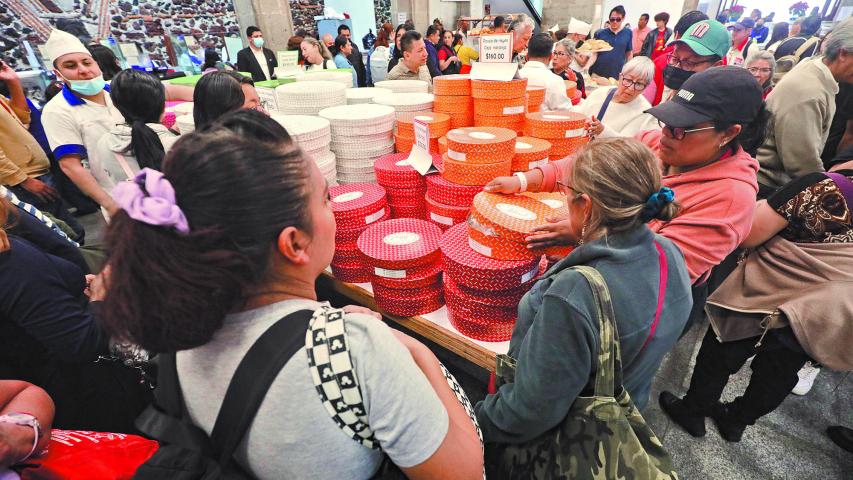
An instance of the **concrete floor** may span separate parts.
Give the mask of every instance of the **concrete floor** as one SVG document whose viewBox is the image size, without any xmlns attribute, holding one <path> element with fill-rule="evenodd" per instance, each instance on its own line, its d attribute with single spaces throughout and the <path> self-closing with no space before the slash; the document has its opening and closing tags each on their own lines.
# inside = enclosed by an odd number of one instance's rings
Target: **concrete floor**
<svg viewBox="0 0 853 480">
<path fill-rule="evenodd" d="M 834 445 L 824 433 L 828 426 L 839 424 L 853 428 L 853 376 L 822 370 L 810 394 L 802 397 L 792 395 L 775 411 L 747 429 L 740 443 L 728 443 L 720 437 L 711 421 L 707 421 L 708 433 L 704 438 L 693 438 L 670 421 L 658 406 L 657 397 L 661 390 L 669 390 L 680 396 L 686 391 L 698 349 L 707 328 L 707 324 L 694 326 L 666 358 L 655 380 L 645 417 L 672 456 L 677 471 L 682 479 L 721 480 L 766 480 L 771 479 L 812 480 L 853 480 L 853 456 Z M 471 376 L 452 368 L 474 403 L 485 395 L 481 372 Z M 748 363 L 730 382 L 723 399 L 729 402 L 746 388 L 751 371 Z M 101 238 L 105 224 L 99 213 L 80 218 L 90 239 Z M 439 355 L 447 365 L 452 361 Z"/>
</svg>

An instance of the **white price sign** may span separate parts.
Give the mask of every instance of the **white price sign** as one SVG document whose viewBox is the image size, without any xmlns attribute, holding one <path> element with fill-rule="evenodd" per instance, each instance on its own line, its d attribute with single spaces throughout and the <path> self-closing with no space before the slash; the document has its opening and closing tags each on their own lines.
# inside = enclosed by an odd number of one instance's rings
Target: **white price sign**
<svg viewBox="0 0 853 480">
<path fill-rule="evenodd" d="M 479 61 L 485 63 L 508 63 L 512 61 L 512 33 L 500 34 L 481 35 L 479 39 L 480 41 L 480 52 Z"/>
<path fill-rule="evenodd" d="M 397 21 L 397 25 L 402 24 L 406 22 L 407 18 L 407 12 L 398 12 Z"/>
<path fill-rule="evenodd" d="M 278 66 L 283 68 L 290 69 L 298 66 L 298 51 L 277 51 L 278 61 Z"/>
<path fill-rule="evenodd" d="M 429 125 L 421 120 L 416 119 L 412 122 L 415 136 L 415 141 L 407 161 L 423 176 L 434 169 L 430 152 L 430 142 Z"/>
</svg>

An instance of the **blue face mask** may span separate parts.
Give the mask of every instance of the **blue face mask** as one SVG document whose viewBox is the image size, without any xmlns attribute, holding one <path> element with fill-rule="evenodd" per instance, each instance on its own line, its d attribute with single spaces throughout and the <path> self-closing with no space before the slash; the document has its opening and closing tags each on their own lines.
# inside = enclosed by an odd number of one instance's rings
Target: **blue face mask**
<svg viewBox="0 0 853 480">
<path fill-rule="evenodd" d="M 261 37 L 256 37 L 258 38 L 253 38 L 252 41 L 255 47 L 258 48 L 263 48 L 264 44 L 264 39 Z"/>
<path fill-rule="evenodd" d="M 93 96 L 104 90 L 106 83 L 102 75 L 100 75 L 90 80 L 66 80 L 68 83 L 72 91 L 84 96 Z"/>
</svg>

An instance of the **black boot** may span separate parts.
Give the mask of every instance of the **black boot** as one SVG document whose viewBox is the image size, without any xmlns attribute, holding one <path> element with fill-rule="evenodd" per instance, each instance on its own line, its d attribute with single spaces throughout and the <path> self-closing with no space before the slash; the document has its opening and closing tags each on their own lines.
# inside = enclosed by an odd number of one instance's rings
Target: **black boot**
<svg viewBox="0 0 853 480">
<path fill-rule="evenodd" d="M 711 415 L 720 434 L 724 439 L 730 442 L 739 442 L 741 439 L 747 425 L 735 419 L 733 415 L 730 414 L 729 405 L 724 405 L 720 410 Z"/>
<path fill-rule="evenodd" d="M 705 415 L 699 413 L 695 413 L 684 404 L 683 400 L 668 391 L 663 391 L 659 397 L 659 403 L 662 409 L 670 418 L 673 421 L 680 426 L 692 436 L 697 437 L 702 437 L 706 435 L 705 419 Z"/>
<path fill-rule="evenodd" d="M 853 429 L 848 428 L 841 426 L 832 426 L 827 428 L 827 434 L 832 441 L 841 448 L 853 454 Z"/>
</svg>

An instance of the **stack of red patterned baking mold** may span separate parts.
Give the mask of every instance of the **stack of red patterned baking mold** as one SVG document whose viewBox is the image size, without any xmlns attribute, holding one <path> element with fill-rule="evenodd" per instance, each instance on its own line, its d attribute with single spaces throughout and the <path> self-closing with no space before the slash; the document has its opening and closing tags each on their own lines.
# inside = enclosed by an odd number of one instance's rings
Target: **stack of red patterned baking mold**
<svg viewBox="0 0 853 480">
<path fill-rule="evenodd" d="M 535 112 L 539 112 L 541 105 L 544 101 L 545 95 L 545 88 L 538 86 L 528 86 L 526 93 L 527 95 L 527 113 Z"/>
<path fill-rule="evenodd" d="M 451 182 L 466 185 L 485 185 L 496 177 L 510 175 L 512 160 L 515 153 L 515 144 L 516 134 L 513 130 L 497 127 L 468 127 L 452 130 L 447 133 L 448 150 L 443 159 L 443 170 L 442 175 Z"/>
<path fill-rule="evenodd" d="M 512 172 L 525 172 L 534 168 L 542 166 L 548 163 L 549 159 L 549 152 L 552 146 L 550 142 L 539 138 L 522 136 L 516 139 L 515 152 L 512 163 Z"/>
<path fill-rule="evenodd" d="M 525 124 L 527 79 L 516 79 L 506 82 L 483 80 L 471 80 L 471 94 L 474 99 L 474 126 L 489 126 L 506 128 L 521 134 Z"/>
<path fill-rule="evenodd" d="M 411 316 L 431 312 L 440 308 L 444 302 L 441 281 L 441 257 L 439 246 L 441 231 L 436 225 L 423 220 L 406 218 L 383 221 L 368 228 L 357 239 L 357 249 L 365 259 L 375 299 L 379 308 L 390 314 L 400 316 Z"/>
<path fill-rule="evenodd" d="M 330 187 L 331 206 L 336 222 L 335 254 L 331 263 L 333 275 L 338 279 L 346 282 L 357 283 L 369 281 L 369 269 L 357 247 L 357 239 L 370 225 L 390 218 L 390 211 L 387 204 L 385 188 L 375 184 L 357 183 Z"/>
<path fill-rule="evenodd" d="M 589 142 L 589 138 L 585 128 L 585 115 L 576 112 L 566 111 L 546 111 L 527 114 L 525 135 L 548 140 L 552 145 L 549 155 L 550 160 L 557 160 L 567 157 Z"/>
<path fill-rule="evenodd" d="M 565 216 L 568 212 L 565 202 L 554 197 L 537 194 L 504 195 L 481 192 L 475 196 L 468 224 L 470 246 L 481 255 L 500 260 L 522 260 L 541 256 L 545 251 L 534 251 L 527 248 L 526 238 L 538 227 L 547 224 L 549 218 Z M 570 249 L 560 248 L 546 253 L 557 255 L 566 255 Z"/>
<path fill-rule="evenodd" d="M 425 178 L 412 167 L 408 162 L 409 153 L 397 153 L 383 156 L 378 159 L 374 165 L 374 169 L 378 184 L 386 189 L 388 203 L 392 218 L 414 218 L 425 219 L 427 215 L 427 205 L 425 199 L 427 186 Z M 441 157 L 437 154 L 433 154 L 433 159 L 437 160 Z"/>
<path fill-rule="evenodd" d="M 438 174 L 431 174 L 426 177 L 427 189 L 427 199 L 428 219 L 438 225 L 444 231 L 451 226 L 463 222 L 467 219 L 474 196 L 482 190 L 482 186 L 473 186 L 458 184 L 450 181 Z"/>
<path fill-rule="evenodd" d="M 443 75 L 433 78 L 433 92 L 434 96 L 433 111 L 450 115 L 450 129 L 465 127 L 474 125 L 473 100 L 471 96 L 471 81 L 468 75 Z"/>
<path fill-rule="evenodd" d="M 537 278 L 544 270 L 545 264 L 539 256 L 518 261 L 498 260 L 484 256 L 472 249 L 469 243 L 468 230 L 464 223 L 449 228 L 442 237 L 441 246 L 444 275 L 443 281 L 449 318 L 454 327 L 463 335 L 482 341 L 496 342 L 510 340 L 517 316 L 518 304 L 523 296 L 532 286 Z"/>
</svg>

